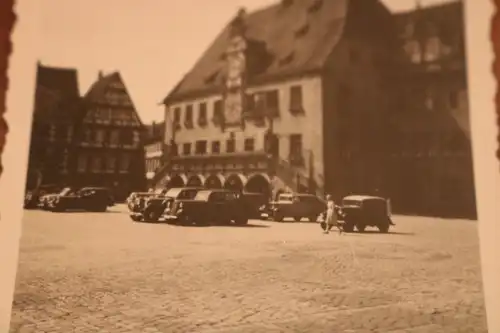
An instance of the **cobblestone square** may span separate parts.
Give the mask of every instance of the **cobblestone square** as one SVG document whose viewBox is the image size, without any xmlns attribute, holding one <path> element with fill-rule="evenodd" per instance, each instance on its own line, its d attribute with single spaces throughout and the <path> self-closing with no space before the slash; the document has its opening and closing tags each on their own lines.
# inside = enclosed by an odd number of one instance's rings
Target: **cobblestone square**
<svg viewBox="0 0 500 333">
<path fill-rule="evenodd" d="M 11 332 L 207 332 L 238 332 L 339 332 L 482 333 L 487 331 L 482 293 L 477 231 L 477 222 L 396 216 L 394 232 L 384 235 L 373 231 L 362 234 L 322 234 L 318 225 L 307 223 L 281 223 L 254 221 L 247 227 L 179 227 L 162 224 L 133 223 L 121 207 L 104 213 L 52 213 L 40 211 L 26 211 L 20 250 L 20 258 L 12 319 Z"/>
</svg>

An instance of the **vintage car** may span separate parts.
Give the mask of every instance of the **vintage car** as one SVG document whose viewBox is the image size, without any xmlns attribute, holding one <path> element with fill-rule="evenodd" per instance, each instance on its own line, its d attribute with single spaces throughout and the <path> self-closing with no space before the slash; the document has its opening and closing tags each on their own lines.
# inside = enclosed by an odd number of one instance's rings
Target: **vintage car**
<svg viewBox="0 0 500 333">
<path fill-rule="evenodd" d="M 247 192 L 243 192 L 240 194 L 240 198 L 246 206 L 247 211 L 250 219 L 260 219 L 262 212 L 262 207 L 267 204 L 267 200 L 266 196 L 260 193 Z"/>
<path fill-rule="evenodd" d="M 178 199 L 180 200 L 187 199 L 193 199 L 197 192 L 204 188 L 194 187 L 184 187 L 180 188 L 172 188 L 165 190 L 155 192 L 155 194 L 145 197 L 143 202 L 143 206 L 139 209 L 130 213 L 130 218 L 134 221 L 157 222 L 162 218 L 163 214 L 167 212 L 172 202 Z"/>
<path fill-rule="evenodd" d="M 292 218 L 297 222 L 306 217 L 312 222 L 316 222 L 321 215 L 326 211 L 326 202 L 322 199 L 312 194 L 292 193 L 283 193 L 278 196 L 278 199 L 274 202 L 270 203 L 269 213 L 274 221 L 279 222 L 283 221 L 286 218 Z"/>
<path fill-rule="evenodd" d="M 343 198 L 341 204 L 341 212 L 343 223 L 342 229 L 346 232 L 353 232 L 355 227 L 360 232 L 364 232 L 366 227 L 377 227 L 381 233 L 387 233 L 391 225 L 394 225 L 391 218 L 391 214 L 390 201 L 382 197 L 363 195 L 350 195 Z"/>
<path fill-rule="evenodd" d="M 86 187 L 74 192 L 65 193 L 63 192 L 50 198 L 48 202 L 48 209 L 52 211 L 59 212 L 70 210 L 80 210 L 104 212 L 109 207 L 114 205 L 114 199 L 109 189 L 100 187 Z"/>
<path fill-rule="evenodd" d="M 52 194 L 57 193 L 61 190 L 61 186 L 52 184 L 47 185 L 42 185 L 39 187 L 29 191 L 28 190 L 25 196 L 24 205 L 24 209 L 34 209 L 39 207 L 41 199 L 48 194 Z"/>
<path fill-rule="evenodd" d="M 138 212 L 143 210 L 144 208 L 144 204 L 147 198 L 156 195 L 155 193 L 151 192 L 132 192 L 127 198 L 125 202 L 130 212 Z"/>
<path fill-rule="evenodd" d="M 244 225 L 248 223 L 250 212 L 248 212 L 247 205 L 241 198 L 241 193 L 233 191 L 220 189 L 216 190 L 205 190 L 198 191 L 193 199 L 175 200 L 165 218 L 169 221 L 176 224 L 191 224 L 198 225 L 221 224 L 227 224 Z"/>
<path fill-rule="evenodd" d="M 58 196 L 61 195 L 68 195 L 74 192 L 73 188 L 67 187 L 66 187 L 61 190 L 57 192 L 53 193 L 47 193 L 40 197 L 38 205 L 40 209 L 47 210 L 49 209 L 49 203 Z"/>
</svg>

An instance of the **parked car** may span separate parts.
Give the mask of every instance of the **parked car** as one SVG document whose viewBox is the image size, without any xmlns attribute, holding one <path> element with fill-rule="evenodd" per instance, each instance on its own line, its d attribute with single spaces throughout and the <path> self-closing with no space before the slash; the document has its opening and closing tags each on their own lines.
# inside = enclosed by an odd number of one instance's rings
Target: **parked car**
<svg viewBox="0 0 500 333">
<path fill-rule="evenodd" d="M 218 189 L 220 190 L 202 190 L 198 191 L 193 199 L 176 200 L 172 203 L 172 207 L 166 215 L 166 219 L 175 223 L 185 224 L 206 225 L 213 223 L 244 225 L 248 223 L 249 216 L 251 215 L 247 208 L 247 204 L 241 198 L 241 194 L 233 191 Z"/>
<path fill-rule="evenodd" d="M 260 193 L 244 192 L 240 194 L 240 199 L 246 204 L 247 210 L 249 214 L 249 218 L 253 219 L 257 219 L 261 218 L 262 212 L 262 208 L 267 204 L 267 200 L 266 196 Z"/>
<path fill-rule="evenodd" d="M 145 197 L 143 203 L 142 207 L 135 211 L 130 213 L 130 216 L 133 221 L 158 222 L 169 208 L 172 202 L 176 200 L 193 199 L 197 192 L 204 188 L 198 187 L 183 187 L 181 188 L 172 188 L 159 191 L 152 195 Z"/>
<path fill-rule="evenodd" d="M 114 205 L 114 200 L 109 189 L 101 187 L 85 187 L 75 192 L 65 193 L 61 193 L 51 198 L 48 203 L 49 210 L 59 212 L 70 210 L 77 210 L 96 211 L 103 212 L 107 210 L 107 208 Z"/>
<path fill-rule="evenodd" d="M 326 211 L 326 202 L 322 199 L 312 194 L 292 193 L 284 193 L 279 195 L 278 200 L 270 204 L 269 212 L 273 220 L 279 222 L 283 221 L 286 218 L 292 218 L 297 222 L 306 217 L 312 222 L 316 222 L 320 216 Z"/>
<path fill-rule="evenodd" d="M 127 198 L 125 202 L 130 212 L 138 212 L 143 210 L 144 206 L 144 204 L 147 198 L 152 196 L 156 194 L 155 193 L 149 192 L 132 192 Z"/>
<path fill-rule="evenodd" d="M 39 187 L 32 190 L 27 191 L 24 202 L 24 209 L 34 209 L 40 207 L 40 201 L 42 197 L 48 194 L 52 194 L 61 191 L 61 187 L 59 185 L 50 184 L 46 185 L 42 185 Z"/>
<path fill-rule="evenodd" d="M 48 193 L 40 197 L 38 207 L 44 210 L 48 210 L 50 205 L 50 202 L 54 200 L 57 196 L 62 195 L 64 195 L 63 196 L 72 194 L 75 191 L 69 187 L 64 188 L 58 192 L 52 193 Z"/>
<path fill-rule="evenodd" d="M 360 232 L 364 232 L 365 228 L 369 226 L 378 228 L 380 232 L 385 233 L 389 231 L 390 226 L 394 224 L 391 218 L 390 203 L 387 199 L 375 196 L 359 195 L 351 195 L 343 198 L 341 204 L 341 213 L 343 221 L 343 230 L 346 232 L 353 232 L 355 227 Z"/>
</svg>

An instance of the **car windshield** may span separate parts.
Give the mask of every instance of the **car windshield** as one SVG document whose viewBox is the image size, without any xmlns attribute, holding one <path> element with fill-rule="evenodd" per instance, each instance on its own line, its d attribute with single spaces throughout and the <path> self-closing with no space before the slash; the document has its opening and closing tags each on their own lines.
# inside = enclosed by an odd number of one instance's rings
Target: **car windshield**
<svg viewBox="0 0 500 333">
<path fill-rule="evenodd" d="M 67 195 L 71 193 L 71 188 L 65 188 L 59 192 L 59 195 L 63 196 Z"/>
<path fill-rule="evenodd" d="M 207 201 L 209 197 L 212 192 L 210 191 L 200 191 L 198 192 L 197 192 L 194 198 L 195 200 L 206 201 Z"/>
<path fill-rule="evenodd" d="M 281 194 L 280 196 L 279 194 L 278 201 L 292 202 L 293 200 L 293 195 L 287 194 Z"/>
<path fill-rule="evenodd" d="M 348 206 L 352 206 L 361 207 L 362 203 L 361 201 L 355 200 L 344 200 L 343 203 L 343 205 Z"/>
<path fill-rule="evenodd" d="M 181 191 L 177 197 L 177 199 L 191 199 L 195 198 L 198 192 L 198 190 L 192 189 L 188 189 L 190 190 L 185 190 Z"/>
</svg>

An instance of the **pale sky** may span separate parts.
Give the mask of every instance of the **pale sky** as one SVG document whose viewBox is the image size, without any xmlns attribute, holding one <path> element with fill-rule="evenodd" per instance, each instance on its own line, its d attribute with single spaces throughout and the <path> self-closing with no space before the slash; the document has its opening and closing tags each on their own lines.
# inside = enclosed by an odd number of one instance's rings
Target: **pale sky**
<svg viewBox="0 0 500 333">
<path fill-rule="evenodd" d="M 163 110 L 158 104 L 194 64 L 208 46 L 242 5 L 249 11 L 273 3 L 278 0 L 133 0 L 45 0 L 38 13 L 40 21 L 38 58 L 44 65 L 64 67 L 72 67 L 78 69 L 80 89 L 82 95 L 97 77 L 98 70 L 102 70 L 106 73 L 116 70 L 120 71 L 136 107 L 143 122 L 159 121 L 163 120 Z M 381 0 L 393 11 L 400 11 L 414 8 L 417 0 Z M 447 0 L 421 0 L 422 6 Z"/>
</svg>

